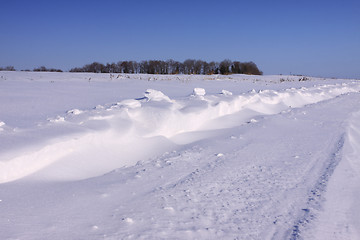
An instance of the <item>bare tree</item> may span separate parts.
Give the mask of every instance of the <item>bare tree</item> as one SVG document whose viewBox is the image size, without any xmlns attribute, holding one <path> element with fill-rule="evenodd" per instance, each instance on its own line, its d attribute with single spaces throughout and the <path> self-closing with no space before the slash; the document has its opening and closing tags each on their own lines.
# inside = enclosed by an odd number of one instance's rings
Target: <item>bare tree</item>
<svg viewBox="0 0 360 240">
<path fill-rule="evenodd" d="M 238 61 L 234 61 L 232 64 L 231 68 L 231 72 L 234 74 L 238 74 L 242 73 L 241 70 L 241 63 Z"/>
<path fill-rule="evenodd" d="M 185 60 L 183 64 L 184 64 L 184 74 L 192 74 L 194 73 L 195 61 L 194 59 L 188 59 L 186 60 Z"/>
<path fill-rule="evenodd" d="M 228 59 L 224 60 L 220 63 L 219 69 L 221 74 L 229 74 L 230 72 L 230 68 L 232 64 L 232 61 Z"/>
<path fill-rule="evenodd" d="M 246 63 L 241 63 L 241 72 L 244 74 L 258 75 L 262 75 L 263 73 L 258 69 L 257 65 L 253 62 L 244 62 Z"/>
</svg>

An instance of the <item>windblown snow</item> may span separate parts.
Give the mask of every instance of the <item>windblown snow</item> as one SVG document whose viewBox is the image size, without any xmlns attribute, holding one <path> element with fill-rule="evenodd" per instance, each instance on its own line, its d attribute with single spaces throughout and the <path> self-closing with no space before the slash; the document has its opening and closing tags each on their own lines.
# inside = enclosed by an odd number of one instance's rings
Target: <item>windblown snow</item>
<svg viewBox="0 0 360 240">
<path fill-rule="evenodd" d="M 106 74 L 0 72 L 0 239 L 318 239 L 360 239 L 360 208 L 357 203 L 360 196 L 360 80 L 306 78 L 295 76 L 250 76 L 246 75 L 210 76 L 120 74 L 115 78 Z"/>
</svg>

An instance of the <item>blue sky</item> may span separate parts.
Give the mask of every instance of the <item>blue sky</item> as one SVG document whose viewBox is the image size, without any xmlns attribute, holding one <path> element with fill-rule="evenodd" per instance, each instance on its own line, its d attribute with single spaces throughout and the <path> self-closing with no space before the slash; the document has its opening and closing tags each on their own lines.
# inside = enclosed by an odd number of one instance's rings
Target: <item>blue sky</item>
<svg viewBox="0 0 360 240">
<path fill-rule="evenodd" d="M 49 1 L 2 0 L 0 4 L 1 8 L 0 21 L 0 66 L 14 65 L 16 69 L 31 69 L 42 65 L 66 70 L 96 61 L 104 63 L 122 60 L 133 60 L 137 61 L 155 59 L 164 60 L 171 59 L 182 61 L 188 58 L 219 61 L 226 59 L 245 61 L 254 61 L 265 74 L 300 74 L 329 77 L 360 78 L 360 0 L 316 1 L 298 1 L 294 0 L 280 1 L 251 0 L 245 1 L 198 1 L 194 0 L 190 1 L 141 1 L 119 0 L 87 1 L 75 0 Z"/>
</svg>

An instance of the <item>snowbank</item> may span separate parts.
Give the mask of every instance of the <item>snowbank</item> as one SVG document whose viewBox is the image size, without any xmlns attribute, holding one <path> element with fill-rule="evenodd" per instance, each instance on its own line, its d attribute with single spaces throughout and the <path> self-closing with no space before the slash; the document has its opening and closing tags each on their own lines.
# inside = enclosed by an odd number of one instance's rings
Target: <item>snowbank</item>
<svg viewBox="0 0 360 240">
<path fill-rule="evenodd" d="M 72 132 L 72 134 L 58 137 L 53 132 L 52 141 L 43 141 L 26 150 L 21 150 L 21 146 L 9 155 L 12 157 L 2 158 L 0 170 L 0 182 L 12 181 L 29 175 L 43 169 L 43 176 L 60 180 L 82 179 L 99 175 L 120 167 L 134 165 L 137 161 L 145 159 L 168 149 L 174 149 L 179 144 L 187 144 L 206 136 L 208 131 L 232 127 L 249 122 L 254 122 L 254 117 L 262 115 L 279 113 L 290 108 L 295 108 L 333 98 L 343 94 L 360 91 L 360 87 L 357 82 L 339 84 L 286 89 L 281 91 L 271 90 L 252 91 L 238 95 L 233 94 L 229 91 L 223 90 L 218 94 L 207 95 L 204 88 L 195 88 L 192 94 L 185 98 L 171 99 L 159 90 L 147 89 L 143 98 L 125 100 L 109 106 L 98 106 L 92 110 L 85 110 L 73 109 L 68 111 L 66 115 L 49 120 L 49 123 L 38 130 L 32 131 L 39 131 L 43 128 L 57 129 L 57 132 Z M 180 138 L 180 134 L 198 132 L 195 138 L 190 135 Z M 12 133 L 12 137 L 22 138 L 24 133 Z M 137 145 L 142 148 L 141 153 L 137 149 Z M 42 137 L 47 138 L 46 133 Z"/>
</svg>

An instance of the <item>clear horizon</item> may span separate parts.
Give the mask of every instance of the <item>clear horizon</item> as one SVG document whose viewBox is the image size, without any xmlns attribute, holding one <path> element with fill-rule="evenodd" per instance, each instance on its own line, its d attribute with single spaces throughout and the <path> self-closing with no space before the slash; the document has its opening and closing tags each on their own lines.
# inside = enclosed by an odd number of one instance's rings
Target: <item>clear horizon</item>
<svg viewBox="0 0 360 240">
<path fill-rule="evenodd" d="M 301 74 L 321 77 L 360 78 L 360 27 L 360 1 L 354 1 L 266 1 L 164 1 L 71 1 L 65 0 L 60 2 L 15 0 L 3 2 L 0 23 L 2 31 L 0 42 L 0 67 L 13 66 L 18 70 L 31 69 L 41 66 L 52 68 L 59 68 L 65 71 L 97 61 L 103 64 L 125 60 L 139 61 L 156 59 L 161 60 L 173 59 L 179 61 L 187 59 L 200 59 L 206 61 L 221 61 L 225 59 L 255 62 L 263 74 Z"/>
</svg>

